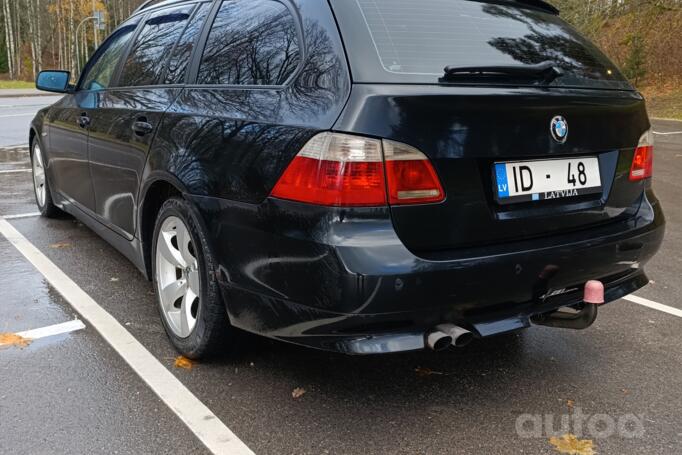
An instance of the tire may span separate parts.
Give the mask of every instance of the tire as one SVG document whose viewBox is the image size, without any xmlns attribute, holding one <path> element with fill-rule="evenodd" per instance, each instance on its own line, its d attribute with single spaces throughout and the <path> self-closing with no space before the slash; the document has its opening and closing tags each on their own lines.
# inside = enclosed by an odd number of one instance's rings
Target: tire
<svg viewBox="0 0 682 455">
<path fill-rule="evenodd" d="M 44 163 L 45 163 L 44 156 L 39 140 L 36 138 L 31 145 L 31 160 L 34 194 L 37 206 L 42 217 L 49 218 L 56 218 L 64 214 L 53 202 L 49 181 Z"/>
<path fill-rule="evenodd" d="M 171 342 L 179 353 L 191 359 L 197 359 L 209 356 L 224 348 L 234 329 L 230 325 L 217 280 L 217 263 L 210 249 L 205 232 L 187 201 L 179 198 L 171 198 L 164 203 L 159 212 L 155 226 L 152 248 L 152 260 L 153 282 L 159 311 L 164 328 Z"/>
</svg>

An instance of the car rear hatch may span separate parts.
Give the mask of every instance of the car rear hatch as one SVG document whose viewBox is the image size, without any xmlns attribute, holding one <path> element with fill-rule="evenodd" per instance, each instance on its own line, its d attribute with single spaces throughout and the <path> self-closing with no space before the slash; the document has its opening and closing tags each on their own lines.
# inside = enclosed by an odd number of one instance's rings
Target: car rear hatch
<svg viewBox="0 0 682 455">
<path fill-rule="evenodd" d="M 432 161 L 447 196 L 438 204 L 394 205 L 391 209 L 395 228 L 402 241 L 413 251 L 424 253 L 501 243 L 583 229 L 634 215 L 648 180 L 633 182 L 629 178 L 633 157 L 641 136 L 650 126 L 643 100 L 605 56 L 553 13 L 553 9 L 539 1 L 482 2 L 461 0 L 330 0 L 338 20 L 351 66 L 354 85 L 347 108 L 334 128 L 339 131 L 390 139 L 416 147 Z M 500 163 L 577 158 L 572 164 L 561 160 L 550 177 L 542 166 L 533 168 L 535 181 L 550 179 L 559 191 L 544 191 L 506 199 L 500 195 L 498 173 Z M 589 191 L 564 191 L 571 181 L 582 181 L 585 165 L 591 165 L 600 186 Z"/>
</svg>

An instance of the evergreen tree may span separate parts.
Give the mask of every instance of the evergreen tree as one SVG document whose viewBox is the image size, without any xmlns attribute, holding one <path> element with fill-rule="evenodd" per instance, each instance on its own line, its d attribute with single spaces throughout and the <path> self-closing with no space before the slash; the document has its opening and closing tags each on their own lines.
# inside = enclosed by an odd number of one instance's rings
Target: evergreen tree
<svg viewBox="0 0 682 455">
<path fill-rule="evenodd" d="M 0 74 L 3 74 L 8 72 L 9 70 L 6 50 L 5 41 L 4 37 L 0 37 Z"/>
<path fill-rule="evenodd" d="M 629 52 L 623 66 L 623 73 L 637 86 L 642 79 L 646 76 L 646 49 L 644 40 L 640 34 L 633 34 L 628 37 L 627 43 L 629 48 Z"/>
</svg>

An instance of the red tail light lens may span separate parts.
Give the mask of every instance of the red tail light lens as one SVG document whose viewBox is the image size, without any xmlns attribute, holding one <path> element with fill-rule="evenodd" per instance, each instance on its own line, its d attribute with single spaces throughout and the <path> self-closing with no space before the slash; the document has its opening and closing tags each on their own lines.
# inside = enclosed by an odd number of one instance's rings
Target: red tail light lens
<svg viewBox="0 0 682 455">
<path fill-rule="evenodd" d="M 629 177 L 631 181 L 640 181 L 652 177 L 653 173 L 653 160 L 654 138 L 653 133 L 650 129 L 641 137 L 637 148 L 635 152 Z"/>
<path fill-rule="evenodd" d="M 272 191 L 272 197 L 328 206 L 384 206 L 387 202 L 384 175 L 384 168 L 380 141 L 356 136 L 328 133 L 322 133 L 310 140 L 292 161 Z"/>
<path fill-rule="evenodd" d="M 444 193 L 438 177 L 428 158 L 420 151 L 410 146 L 392 141 L 384 140 L 383 142 L 386 165 L 386 172 L 389 201 L 390 205 L 400 205 L 420 203 L 432 203 L 441 202 L 444 198 Z"/>
<path fill-rule="evenodd" d="M 327 132 L 317 135 L 308 142 L 289 165 L 271 193 L 272 197 L 326 206 L 381 206 L 441 202 L 444 198 L 444 192 L 437 175 L 427 157 L 413 147 L 392 141 L 383 141 L 357 136 Z"/>
</svg>

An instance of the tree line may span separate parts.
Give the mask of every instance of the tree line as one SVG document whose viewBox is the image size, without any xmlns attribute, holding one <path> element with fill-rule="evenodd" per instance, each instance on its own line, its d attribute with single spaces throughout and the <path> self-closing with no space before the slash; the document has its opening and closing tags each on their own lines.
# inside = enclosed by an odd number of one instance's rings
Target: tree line
<svg viewBox="0 0 682 455">
<path fill-rule="evenodd" d="M 45 68 L 61 68 L 71 70 L 73 74 L 77 74 L 87 55 L 120 23 L 130 16 L 144 0 L 0 0 L 0 74 L 6 74 L 6 78 L 18 80 L 32 80 L 39 71 Z M 96 22 L 90 18 L 95 14 L 101 15 L 102 21 L 99 27 L 95 26 Z M 80 53 L 80 62 L 76 61 Z"/>
<path fill-rule="evenodd" d="M 105 36 L 125 20 L 144 0 L 0 0 L 0 75 L 11 79 L 30 80 L 43 68 L 63 68 L 78 73 L 86 58 Z M 548 0 L 561 10 L 562 16 L 601 47 L 623 70 L 626 75 L 637 84 L 665 81 L 682 81 L 682 45 L 678 42 L 682 32 L 682 0 Z M 94 11 L 100 11 L 105 22 L 99 30 L 89 18 Z"/>
<path fill-rule="evenodd" d="M 560 9 L 563 17 L 594 42 L 621 68 L 626 76 L 638 86 L 647 85 L 668 85 L 682 82 L 682 46 L 679 41 L 682 34 L 682 0 L 549 0 Z"/>
</svg>

